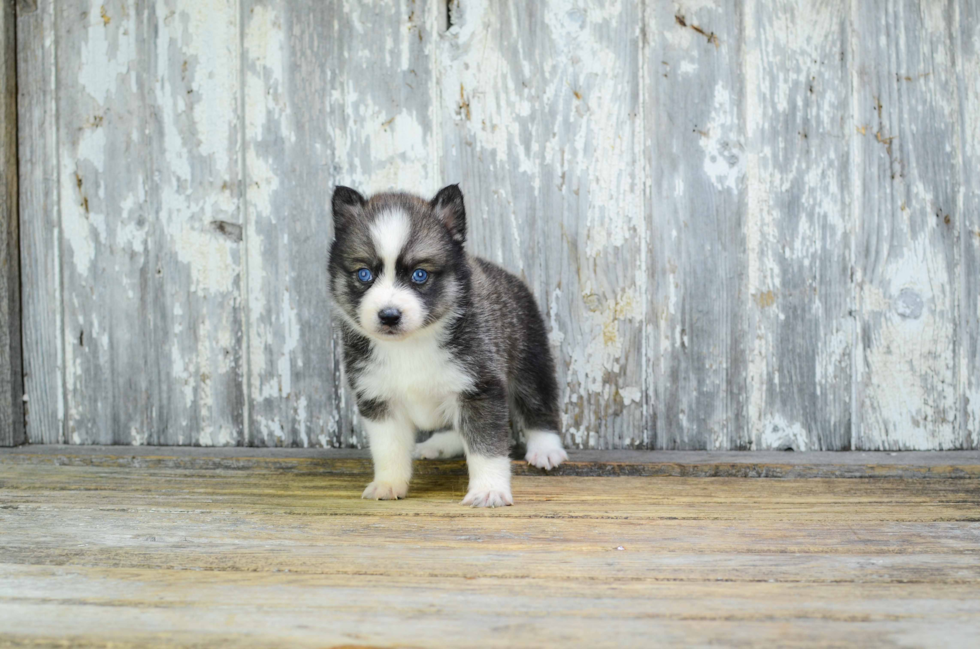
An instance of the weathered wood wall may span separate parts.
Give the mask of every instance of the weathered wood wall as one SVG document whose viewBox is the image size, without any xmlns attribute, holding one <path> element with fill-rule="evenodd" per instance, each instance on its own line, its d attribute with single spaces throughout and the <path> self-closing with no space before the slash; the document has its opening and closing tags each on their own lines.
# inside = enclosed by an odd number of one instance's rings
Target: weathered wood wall
<svg viewBox="0 0 980 649">
<path fill-rule="evenodd" d="M 0 0 L 0 192 L 0 298 L 0 447 L 18 445 L 24 442 L 23 393 L 23 379 L 21 341 L 18 211 L 17 133 L 16 32 L 14 3 L 10 0 Z"/>
<path fill-rule="evenodd" d="M 980 104 L 980 13 L 972 0 L 794 0 L 598 1 L 383 0 L 378 2 L 265 0 L 40 0 L 19 5 L 21 199 L 27 430 L 31 442 L 334 446 L 363 444 L 343 388 L 329 312 L 325 256 L 330 239 L 329 196 L 335 183 L 374 191 L 396 187 L 427 194 L 458 181 L 466 194 L 473 250 L 523 275 L 541 301 L 559 359 L 567 444 L 590 448 L 837 449 L 944 449 L 980 447 Z"/>
</svg>

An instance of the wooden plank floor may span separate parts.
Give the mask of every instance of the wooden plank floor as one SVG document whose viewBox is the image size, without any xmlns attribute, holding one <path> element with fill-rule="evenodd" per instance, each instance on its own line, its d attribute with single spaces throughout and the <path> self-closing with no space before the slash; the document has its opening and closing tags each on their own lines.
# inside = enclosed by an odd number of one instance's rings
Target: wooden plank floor
<svg viewBox="0 0 980 649">
<path fill-rule="evenodd" d="M 595 477 L 519 475 L 513 482 L 517 506 L 489 511 L 460 507 L 466 480 L 451 464 L 426 464 L 407 501 L 371 502 L 358 498 L 366 480 L 349 460 L 338 460 L 338 471 L 287 461 L 206 464 L 126 461 L 111 455 L 64 456 L 59 460 L 0 453 L 0 646 L 411 646 L 656 646 L 661 645 L 975 647 L 980 636 L 980 478 L 970 471 L 958 478 L 764 479 L 685 477 Z"/>
</svg>

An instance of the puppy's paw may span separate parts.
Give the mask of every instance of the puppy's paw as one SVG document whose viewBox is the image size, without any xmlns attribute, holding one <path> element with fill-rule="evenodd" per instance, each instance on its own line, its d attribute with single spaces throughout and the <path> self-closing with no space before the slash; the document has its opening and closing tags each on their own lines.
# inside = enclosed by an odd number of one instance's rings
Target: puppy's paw
<svg viewBox="0 0 980 649">
<path fill-rule="evenodd" d="M 555 468 L 568 459 L 567 453 L 562 448 L 542 451 L 533 451 L 529 450 L 525 458 L 528 463 L 536 467 L 548 470 Z"/>
<path fill-rule="evenodd" d="M 475 490 L 468 493 L 461 503 L 463 505 L 468 505 L 472 507 L 500 507 L 513 505 L 513 499 L 510 490 Z"/>
<path fill-rule="evenodd" d="M 434 433 L 429 439 L 424 442 L 417 444 L 413 452 L 413 458 L 418 459 L 441 459 L 462 456 L 464 451 L 461 438 L 459 434 L 453 431 Z"/>
<path fill-rule="evenodd" d="M 438 448 L 425 447 L 424 443 L 416 446 L 413 452 L 413 459 L 423 459 L 428 460 L 441 458 L 441 452 Z"/>
<path fill-rule="evenodd" d="M 369 484 L 362 494 L 362 499 L 381 500 L 393 500 L 405 498 L 408 491 L 408 482 L 388 482 L 376 480 Z"/>
<path fill-rule="evenodd" d="M 536 467 L 548 470 L 558 467 L 562 463 L 568 460 L 567 454 L 562 447 L 560 438 L 555 432 L 531 431 L 526 434 L 527 440 L 527 452 L 525 458 L 528 463 Z"/>
</svg>

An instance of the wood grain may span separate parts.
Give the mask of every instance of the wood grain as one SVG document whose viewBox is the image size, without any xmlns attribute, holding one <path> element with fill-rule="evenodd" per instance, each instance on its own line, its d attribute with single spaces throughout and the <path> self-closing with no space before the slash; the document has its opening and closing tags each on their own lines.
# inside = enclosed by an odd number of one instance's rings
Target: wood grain
<svg viewBox="0 0 980 649">
<path fill-rule="evenodd" d="M 22 280 L 21 307 L 23 322 L 23 362 L 27 440 L 33 444 L 64 444 L 65 399 L 64 390 L 63 307 L 61 278 L 62 234 L 58 187 L 57 121 L 56 110 L 57 78 L 55 67 L 56 48 L 54 0 L 40 0 L 31 10 L 20 7 L 18 18 L 18 143 L 21 273 Z"/>
<path fill-rule="evenodd" d="M 353 402 L 345 396 L 337 333 L 332 322 L 326 259 L 332 237 L 330 197 L 336 184 L 350 185 L 365 193 L 396 189 L 435 194 L 438 176 L 432 141 L 432 90 L 434 82 L 430 53 L 436 4 L 389 0 L 370 4 L 331 2 L 244 2 L 244 47 L 248 225 L 246 229 L 248 301 L 249 443 L 261 446 L 335 446 L 364 444 L 359 430 L 353 430 Z"/>
<path fill-rule="evenodd" d="M 364 446 L 341 373 L 324 263 L 332 232 L 327 205 L 334 184 L 352 185 L 367 193 L 396 188 L 429 195 L 446 183 L 460 182 L 467 200 L 471 249 L 526 278 L 542 307 L 558 362 L 566 445 L 591 449 L 977 449 L 980 414 L 980 194 L 974 177 L 980 116 L 978 17 L 972 2 L 826 0 L 814 3 L 714 0 L 694 2 L 487 2 L 218 0 L 70 1 L 21 2 L 18 23 L 20 200 L 27 436 L 31 442 L 354 447 Z"/>
<path fill-rule="evenodd" d="M 961 249 L 960 264 L 959 348 L 958 385 L 959 413 L 963 447 L 968 448 L 980 448 L 980 182 L 975 171 L 980 168 L 980 69 L 980 6 L 968 0 L 963 0 L 955 5 L 952 37 L 956 47 L 956 74 L 960 141 L 956 144 L 959 151 L 960 186 L 956 201 Z"/>
<path fill-rule="evenodd" d="M 959 267 L 958 233 L 962 216 L 957 213 L 959 162 L 952 153 L 959 145 L 957 104 L 948 94 L 956 85 L 952 5 L 901 1 L 853 3 L 852 64 L 855 131 L 850 134 L 854 168 L 853 222 L 857 224 L 854 259 L 859 335 L 856 347 L 856 394 L 853 442 L 857 449 L 961 448 L 964 444 L 958 420 L 960 401 L 957 397 L 957 342 Z"/>
<path fill-rule="evenodd" d="M 788 479 L 817 478 L 868 478 L 955 479 L 980 477 L 980 451 L 914 452 L 893 453 L 877 452 L 820 452 L 794 453 L 759 451 L 751 453 L 724 451 L 643 451 L 631 449 L 618 451 L 570 450 L 568 461 L 556 469 L 546 472 L 531 466 L 521 459 L 512 461 L 512 474 L 537 476 L 550 475 L 586 477 L 726 477 Z M 0 455 L 0 463 L 151 469 L 236 470 L 255 469 L 278 472 L 297 472 L 305 474 L 368 474 L 372 470 L 369 452 L 365 449 L 278 448 L 122 447 L 59 445 L 33 445 L 10 450 Z M 464 459 L 435 461 L 415 461 L 414 475 L 465 476 L 467 471 Z M 523 453 L 516 448 L 514 455 L 519 459 Z"/>
<path fill-rule="evenodd" d="M 846 450 L 851 445 L 852 341 L 854 333 L 851 274 L 853 225 L 846 219 L 850 187 L 848 138 L 841 133 L 850 120 L 850 89 L 847 54 L 848 6 L 842 1 L 803 4 L 791 1 L 745 3 L 744 77 L 746 86 L 747 261 L 750 349 L 748 353 L 748 413 L 753 449 Z"/>
<path fill-rule="evenodd" d="M 652 438 L 642 396 L 648 380 L 643 334 L 649 281 L 645 250 L 646 226 L 642 201 L 639 59 L 640 3 L 625 0 L 574 8 L 562 2 L 466 2 L 452 5 L 452 26 L 439 44 L 439 113 L 444 181 L 461 183 L 467 202 L 470 249 L 525 278 L 544 313 L 558 365 L 565 444 L 574 448 L 625 448 L 650 446 Z"/>
<path fill-rule="evenodd" d="M 655 431 L 654 447 L 666 449 L 750 449 L 746 393 L 748 340 L 746 317 L 749 299 L 745 287 L 746 233 L 744 85 L 740 69 L 744 39 L 737 1 L 719 0 L 698 4 L 689 11 L 664 3 L 648 3 L 645 23 L 649 41 L 644 54 L 645 162 L 650 173 L 646 201 L 650 235 L 647 264 L 655 280 L 651 294 L 647 343 L 651 367 L 649 388 L 644 395 Z"/>
<path fill-rule="evenodd" d="M 540 646 L 543 638 L 596 646 L 712 644 L 840 646 L 857 642 L 868 645 L 966 646 L 980 629 L 980 568 L 976 560 L 980 484 L 975 477 L 961 480 L 743 480 L 739 479 L 516 477 L 517 506 L 489 511 L 458 506 L 466 485 L 464 476 L 430 475 L 417 480 L 407 501 L 366 502 L 358 497 L 367 475 L 315 475 L 251 469 L 213 470 L 0 463 L 0 642 L 11 647 L 70 643 L 77 646 L 278 645 Z"/>
<path fill-rule="evenodd" d="M 61 214 L 64 237 L 64 334 L 68 439 L 75 443 L 153 443 L 223 445 L 243 443 L 242 327 L 240 238 L 234 234 L 240 227 L 239 35 L 237 3 L 229 1 L 101 2 L 76 1 L 57 4 L 59 176 Z"/>
<path fill-rule="evenodd" d="M 23 391 L 20 296 L 17 141 L 16 17 L 13 2 L 4 2 L 0 7 L 0 185 L 3 189 L 0 199 L 0 446 L 14 446 L 24 442 Z"/>
</svg>

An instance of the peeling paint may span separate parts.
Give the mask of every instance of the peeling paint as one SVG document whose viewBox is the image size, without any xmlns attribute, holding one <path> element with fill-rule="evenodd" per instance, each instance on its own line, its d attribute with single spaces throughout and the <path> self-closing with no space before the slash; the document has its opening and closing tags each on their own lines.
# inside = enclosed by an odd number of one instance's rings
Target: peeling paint
<svg viewBox="0 0 980 649">
<path fill-rule="evenodd" d="M 595 308 L 589 310 L 588 323 L 583 330 L 591 332 L 591 339 L 582 347 L 570 349 L 565 352 L 570 358 L 569 374 L 572 382 L 585 392 L 598 393 L 606 396 L 610 386 L 606 380 L 607 373 L 617 374 L 620 370 L 623 351 L 623 341 L 620 335 L 621 330 L 632 322 L 640 321 L 642 314 L 642 307 L 638 304 L 636 292 L 630 288 L 626 288 L 612 300 L 597 303 Z M 566 404 L 576 397 L 576 391 L 570 390 L 566 395 Z M 586 284 L 585 290 L 590 290 L 590 285 Z"/>
<path fill-rule="evenodd" d="M 777 415 L 764 421 L 754 445 L 754 450 L 782 450 L 805 451 L 810 450 L 809 445 L 810 434 L 798 423 L 791 423 Z"/>
<path fill-rule="evenodd" d="M 478 205 L 470 239 L 476 251 L 525 276 L 548 311 L 551 342 L 558 352 L 559 378 L 566 407 L 562 424 L 570 445 L 630 444 L 627 432 L 610 441 L 599 428 L 639 426 L 644 406 L 641 399 L 615 399 L 625 385 L 641 383 L 642 356 L 625 354 L 642 333 L 648 280 L 641 251 L 646 231 L 642 184 L 635 174 L 643 155 L 639 113 L 623 79 L 632 80 L 629 55 L 641 32 L 635 5 L 614 3 L 573 6 L 557 2 L 539 5 L 540 27 L 531 33 L 517 5 L 498 6 L 485 2 L 465 2 L 454 9 L 453 23 L 440 47 L 440 87 L 454 90 L 443 94 L 443 124 L 453 124 L 453 139 L 445 151 L 462 159 L 463 171 L 476 191 L 466 197 Z M 559 273 L 548 257 L 560 251 L 567 256 L 569 268 Z M 532 53 L 543 48 L 552 53 L 545 62 L 535 61 Z M 560 227 L 555 227 L 557 211 L 564 211 Z"/>
<path fill-rule="evenodd" d="M 736 113 L 729 90 L 723 83 L 715 86 L 714 105 L 709 123 L 704 127 L 701 145 L 705 152 L 704 172 L 719 189 L 726 189 L 734 192 L 740 190 L 740 182 L 745 172 L 745 165 L 741 142 L 739 142 L 739 125 L 732 119 Z"/>
<path fill-rule="evenodd" d="M 278 174 L 258 152 L 257 146 L 268 127 L 281 134 L 289 133 L 284 102 L 284 89 L 282 77 L 284 70 L 284 37 L 279 17 L 269 6 L 261 5 L 251 9 L 244 31 L 244 49 L 247 60 L 245 81 L 246 151 L 248 214 L 247 232 L 258 232 L 264 224 L 274 224 L 278 221 L 272 200 L 280 185 Z M 248 369 L 249 398 L 257 402 L 269 398 L 281 399 L 281 375 L 270 376 L 269 344 L 274 334 L 265 318 L 270 303 L 265 290 L 266 254 L 262 237 L 253 237 L 246 249 L 247 256 L 249 320 Z M 274 444 L 273 439 L 283 436 L 275 423 L 256 416 L 255 421 L 265 444 Z M 275 361 L 279 369 L 290 361 L 281 357 Z"/>
<path fill-rule="evenodd" d="M 640 403 L 642 399 L 642 391 L 637 387 L 624 387 L 619 389 L 620 396 L 622 397 L 624 404 L 628 406 L 633 403 Z"/>
<path fill-rule="evenodd" d="M 980 442 L 977 272 L 980 249 L 976 185 L 966 172 L 980 157 L 980 100 L 976 19 L 964 2 L 876 12 L 858 3 L 751 2 L 741 10 L 710 0 L 658 5 L 623 2 L 457 3 L 449 31 L 438 30 L 440 5 L 342 2 L 342 9 L 220 0 L 109 4 L 80 0 L 58 9 L 57 33 L 46 31 L 44 47 L 58 46 L 58 153 L 45 175 L 55 181 L 61 229 L 51 234 L 66 292 L 51 291 L 62 336 L 58 406 L 68 440 L 219 445 L 241 443 L 241 417 L 252 423 L 247 440 L 264 445 L 363 445 L 337 366 L 322 263 L 329 236 L 326 203 L 333 183 L 351 184 L 367 192 L 397 188 L 429 195 L 444 183 L 462 181 L 467 198 L 471 248 L 524 276 L 547 312 L 549 339 L 558 361 L 567 441 L 582 447 L 837 448 L 950 448 Z"/>
<path fill-rule="evenodd" d="M 957 443 L 957 432 L 953 424 L 957 416 L 952 404 L 956 402 L 954 383 L 935 380 L 943 376 L 952 376 L 952 353 L 955 342 L 947 323 L 950 314 L 938 310 L 946 300 L 945 296 L 936 294 L 935 289 L 945 292 L 950 280 L 945 275 L 945 268 L 933 254 L 926 235 L 911 242 L 911 247 L 893 256 L 882 275 L 889 278 L 878 285 L 864 283 L 860 296 L 863 309 L 872 323 L 870 339 L 865 342 L 864 360 L 867 370 L 876 380 L 873 398 L 865 401 L 866 427 L 879 429 L 883 438 L 879 443 L 888 449 L 897 445 L 904 449 L 954 448 Z M 914 295 L 917 304 L 908 305 Z"/>
</svg>

